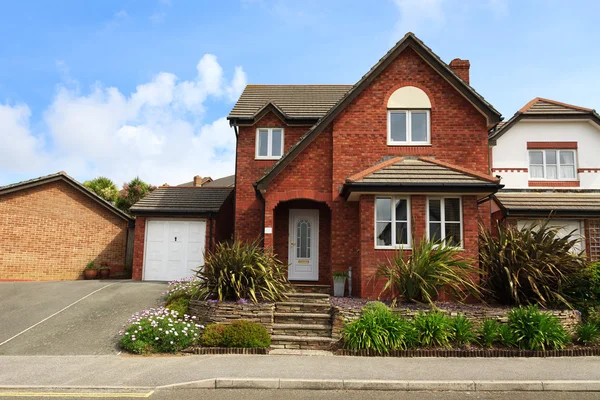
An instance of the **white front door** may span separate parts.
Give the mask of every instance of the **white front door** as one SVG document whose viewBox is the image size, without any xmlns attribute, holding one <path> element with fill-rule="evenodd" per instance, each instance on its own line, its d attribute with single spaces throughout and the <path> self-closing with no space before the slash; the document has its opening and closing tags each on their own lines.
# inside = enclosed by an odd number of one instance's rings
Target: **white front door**
<svg viewBox="0 0 600 400">
<path fill-rule="evenodd" d="M 167 281 L 174 280 L 195 275 L 193 271 L 204 264 L 206 222 L 202 220 L 193 221 L 185 220 L 149 220 L 146 225 L 145 261 L 143 268 L 143 280 Z"/>
<path fill-rule="evenodd" d="M 288 263 L 289 261 L 288 276 L 288 280 L 311 281 L 318 281 L 318 240 L 319 210 L 290 209 L 289 225 L 289 250 Z"/>
</svg>

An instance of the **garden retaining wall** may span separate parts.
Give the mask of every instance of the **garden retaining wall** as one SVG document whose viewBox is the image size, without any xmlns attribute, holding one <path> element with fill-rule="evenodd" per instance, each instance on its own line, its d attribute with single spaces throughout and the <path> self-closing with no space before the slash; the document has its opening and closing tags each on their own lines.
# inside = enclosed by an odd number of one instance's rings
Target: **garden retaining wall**
<svg viewBox="0 0 600 400">
<path fill-rule="evenodd" d="M 441 309 L 439 311 L 453 317 L 462 314 L 474 323 L 475 326 L 479 326 L 485 319 L 493 319 L 505 324 L 508 319 L 507 314 L 512 309 L 497 309 L 491 308 L 489 309 L 463 310 L 460 312 Z M 341 339 L 341 333 L 343 328 L 346 324 L 359 318 L 361 313 L 362 307 L 354 307 L 350 308 L 335 306 L 332 307 L 332 337 L 336 340 Z M 581 322 L 581 312 L 574 310 L 542 310 L 550 313 L 560 321 L 564 328 L 570 332 L 574 332 L 576 328 Z M 392 308 L 393 312 L 404 318 L 412 318 L 420 312 L 430 312 L 430 310 L 415 310 L 399 308 Z"/>
<path fill-rule="evenodd" d="M 228 324 L 238 320 L 246 320 L 262 324 L 271 335 L 273 331 L 274 315 L 275 304 L 271 303 L 251 304 L 244 304 L 232 302 L 219 302 L 209 301 L 191 300 L 189 308 L 190 315 L 195 316 L 199 324 L 206 325 L 213 323 L 221 323 Z"/>
</svg>

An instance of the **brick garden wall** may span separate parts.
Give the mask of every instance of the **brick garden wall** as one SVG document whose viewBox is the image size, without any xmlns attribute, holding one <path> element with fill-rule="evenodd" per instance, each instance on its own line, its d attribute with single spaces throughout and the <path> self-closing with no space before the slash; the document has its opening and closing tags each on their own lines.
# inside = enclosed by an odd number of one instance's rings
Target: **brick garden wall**
<svg viewBox="0 0 600 400">
<path fill-rule="evenodd" d="M 83 269 L 90 260 L 107 264 L 115 269 L 122 269 L 125 263 L 127 230 L 128 222 L 115 214 L 63 181 L 57 181 L 0 196 L 0 280 L 68 280 L 82 278 Z"/>
</svg>

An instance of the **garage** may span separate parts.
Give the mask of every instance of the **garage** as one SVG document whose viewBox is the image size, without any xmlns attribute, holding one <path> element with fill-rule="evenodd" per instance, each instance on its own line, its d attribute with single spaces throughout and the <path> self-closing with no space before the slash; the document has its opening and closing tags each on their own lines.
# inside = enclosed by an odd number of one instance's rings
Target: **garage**
<svg viewBox="0 0 600 400">
<path fill-rule="evenodd" d="M 204 252 L 206 244 L 206 220 L 200 220 L 194 221 L 152 219 L 147 222 L 146 229 L 146 249 L 145 264 L 143 279 L 153 281 L 169 281 L 192 275 L 204 262 Z"/>
<path fill-rule="evenodd" d="M 157 281 L 169 281 L 194 276 L 194 271 L 203 265 L 206 253 L 214 249 L 217 243 L 233 238 L 233 187 L 181 187 L 161 186 L 130 208 L 130 212 L 136 218 L 133 257 L 132 278 L 136 280 Z"/>
</svg>

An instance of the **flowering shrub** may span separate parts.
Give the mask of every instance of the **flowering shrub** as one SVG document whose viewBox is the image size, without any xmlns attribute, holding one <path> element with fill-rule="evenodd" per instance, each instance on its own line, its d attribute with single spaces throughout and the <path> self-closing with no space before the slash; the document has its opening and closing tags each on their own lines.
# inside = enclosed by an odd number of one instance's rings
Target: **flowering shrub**
<svg viewBox="0 0 600 400">
<path fill-rule="evenodd" d="M 203 327 L 195 322 L 196 317 L 191 317 L 187 315 L 180 317 L 176 311 L 169 310 L 161 307 L 162 308 L 152 308 L 135 314 L 127 321 L 125 329 L 120 331 L 120 345 L 123 349 L 131 352 L 140 354 L 153 353 L 173 353 L 184 349 L 199 342 L 200 338 L 200 331 Z"/>
<path fill-rule="evenodd" d="M 188 277 L 168 282 L 167 291 L 164 293 L 167 303 L 171 302 L 174 298 L 183 297 L 191 298 L 196 292 L 198 288 L 201 281 L 197 277 Z"/>
</svg>

